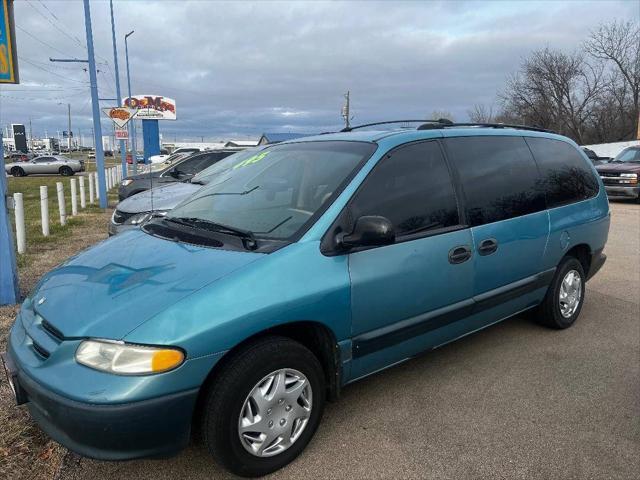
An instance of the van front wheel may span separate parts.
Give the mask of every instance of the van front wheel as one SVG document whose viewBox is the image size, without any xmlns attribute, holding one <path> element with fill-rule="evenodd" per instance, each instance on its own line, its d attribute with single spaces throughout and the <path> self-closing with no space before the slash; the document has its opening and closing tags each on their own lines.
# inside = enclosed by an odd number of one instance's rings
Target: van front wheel
<svg viewBox="0 0 640 480">
<path fill-rule="evenodd" d="M 313 436 L 323 413 L 325 397 L 325 385 L 322 367 L 314 354 L 301 344 L 285 337 L 270 336 L 258 340 L 235 354 L 213 380 L 205 398 L 202 432 L 205 443 L 216 460 L 235 474 L 247 477 L 263 476 L 287 465 L 302 452 Z"/>
<path fill-rule="evenodd" d="M 535 317 L 538 322 L 551 328 L 562 329 L 571 327 L 579 315 L 584 301 L 585 291 L 585 275 L 583 267 L 580 261 L 574 257 L 565 257 L 558 267 L 552 282 L 543 301 L 535 312 Z"/>
</svg>

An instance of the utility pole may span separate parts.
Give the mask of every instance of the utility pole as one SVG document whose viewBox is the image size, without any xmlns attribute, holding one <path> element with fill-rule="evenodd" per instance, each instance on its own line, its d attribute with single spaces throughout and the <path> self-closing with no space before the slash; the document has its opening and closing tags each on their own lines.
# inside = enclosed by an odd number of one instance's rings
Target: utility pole
<svg viewBox="0 0 640 480">
<path fill-rule="evenodd" d="M 96 166 L 98 177 L 100 207 L 104 209 L 108 206 L 106 187 L 106 181 L 104 167 L 104 154 L 102 146 L 102 135 L 97 83 L 97 78 L 93 40 L 90 7 L 89 0 L 83 0 L 85 16 L 85 20 L 86 38 L 88 54 L 89 72 L 91 88 L 91 93 L 93 117 Z"/>
<path fill-rule="evenodd" d="M 116 81 L 116 91 L 117 101 L 116 105 L 121 106 L 122 104 L 122 99 L 120 87 L 119 70 L 115 29 L 115 22 L 113 10 L 113 0 L 110 0 L 111 25 L 112 27 L 112 38 L 114 58 L 114 65 Z M 120 140 L 119 147 L 121 155 L 122 173 L 124 179 L 127 175 L 127 169 L 125 145 L 124 140 Z"/>
<path fill-rule="evenodd" d="M 129 134 L 130 140 L 132 147 L 132 151 L 133 173 L 137 175 L 137 157 L 136 136 L 135 125 L 134 120 L 129 120 Z M 128 45 L 128 37 L 132 35 L 134 32 L 133 30 L 125 35 L 125 45 L 126 67 L 127 72 L 128 94 L 129 102 L 131 101 L 131 91 L 130 70 L 129 66 Z M 129 103 L 129 107 L 131 106 Z"/>
<path fill-rule="evenodd" d="M 69 154 L 71 154 L 72 146 L 71 135 L 72 137 L 71 124 L 71 107 L 70 103 L 67 104 L 68 108 L 68 150 Z"/>
<path fill-rule="evenodd" d="M 345 102 L 344 106 L 343 106 L 341 114 L 344 120 L 345 124 L 345 128 L 349 129 L 350 127 L 350 121 L 352 118 L 350 115 L 350 91 L 347 91 L 345 95 L 344 93 Z"/>
</svg>

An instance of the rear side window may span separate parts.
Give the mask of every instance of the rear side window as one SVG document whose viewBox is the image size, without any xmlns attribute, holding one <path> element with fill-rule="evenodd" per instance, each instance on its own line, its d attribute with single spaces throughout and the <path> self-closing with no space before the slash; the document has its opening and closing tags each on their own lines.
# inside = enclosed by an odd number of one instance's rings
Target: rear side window
<svg viewBox="0 0 640 480">
<path fill-rule="evenodd" d="M 509 137 L 486 136 L 482 137 L 461 137 L 444 139 L 447 149 L 460 177 L 466 200 L 467 222 L 472 226 L 487 224 L 540 211 L 545 209 L 544 196 L 538 185 L 539 176 L 537 168 L 531 153 L 522 137 Z"/>
<path fill-rule="evenodd" d="M 596 195 L 598 191 L 598 182 L 590 167 L 576 149 L 571 145 L 562 141 L 545 138 L 534 138 L 530 137 L 526 139 L 539 167 L 541 175 L 541 189 L 545 192 L 548 209 L 587 199 Z"/>
<path fill-rule="evenodd" d="M 459 224 L 457 205 L 451 178 L 440 148 L 437 142 L 425 142 L 401 147 L 393 151 L 376 166 L 356 194 L 349 208 L 352 220 L 365 215 L 377 215 L 386 217 L 392 222 L 399 236 L 443 228 Z"/>
<path fill-rule="evenodd" d="M 178 164 L 175 168 L 182 173 L 187 174 L 193 174 L 197 173 L 207 166 L 209 166 L 211 162 L 208 162 L 206 156 L 194 156 L 194 157 L 184 161 Z"/>
</svg>

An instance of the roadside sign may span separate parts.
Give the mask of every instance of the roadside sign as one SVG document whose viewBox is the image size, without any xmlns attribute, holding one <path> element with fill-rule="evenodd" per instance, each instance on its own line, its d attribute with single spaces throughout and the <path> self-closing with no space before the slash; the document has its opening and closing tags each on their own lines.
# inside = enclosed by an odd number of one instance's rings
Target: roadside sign
<svg viewBox="0 0 640 480">
<path fill-rule="evenodd" d="M 19 80 L 15 38 L 13 7 L 13 0 L 0 0 L 0 83 L 17 84 Z"/>
<path fill-rule="evenodd" d="M 136 118 L 140 120 L 176 120 L 176 104 L 175 100 L 167 97 L 156 95 L 135 95 L 130 98 L 127 97 L 122 99 L 124 105 L 137 111 Z"/>
<path fill-rule="evenodd" d="M 102 108 L 103 113 L 113 121 L 116 126 L 121 128 L 125 126 L 130 120 L 136 116 L 137 112 L 135 109 L 128 108 L 124 107 L 114 107 L 110 108 Z"/>
<path fill-rule="evenodd" d="M 129 136 L 128 135 L 128 130 L 127 128 L 115 126 L 114 129 L 115 138 L 118 140 L 128 140 Z"/>
</svg>

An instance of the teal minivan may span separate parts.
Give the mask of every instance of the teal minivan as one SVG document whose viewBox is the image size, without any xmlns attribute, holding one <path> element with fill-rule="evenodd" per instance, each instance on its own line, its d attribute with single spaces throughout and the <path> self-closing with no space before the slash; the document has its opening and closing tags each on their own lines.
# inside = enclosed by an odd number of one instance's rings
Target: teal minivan
<svg viewBox="0 0 640 480">
<path fill-rule="evenodd" d="M 89 457 L 114 460 L 169 455 L 183 448 L 196 430 L 217 462 L 238 475 L 258 477 L 282 467 L 299 455 L 317 430 L 326 400 L 336 400 L 345 385 L 527 310 L 545 326 L 564 330 L 577 320 L 585 299 L 585 283 L 603 266 L 610 219 L 607 195 L 591 163 L 570 139 L 539 129 L 498 124 L 457 124 L 430 120 L 413 129 L 392 130 L 355 128 L 271 146 L 248 157 L 228 157 L 217 164 L 220 174 L 164 216 L 151 218 L 138 230 L 125 232 L 76 255 L 44 276 L 24 302 L 12 328 L 4 363 L 18 403 L 25 403 L 35 421 L 53 438 L 72 450 Z"/>
</svg>

